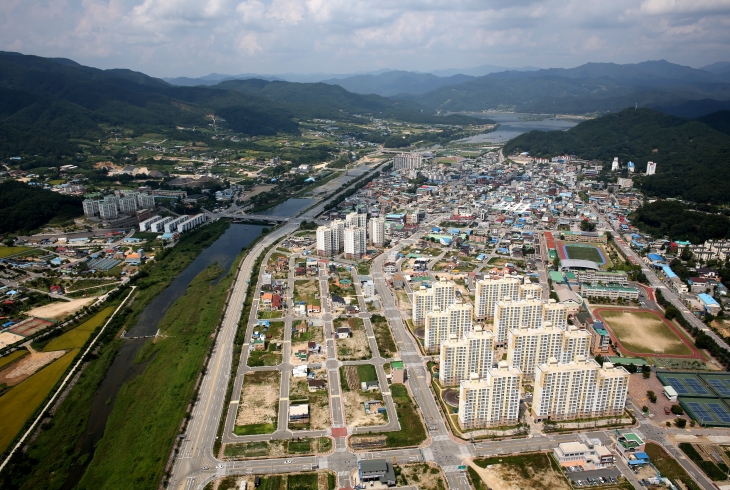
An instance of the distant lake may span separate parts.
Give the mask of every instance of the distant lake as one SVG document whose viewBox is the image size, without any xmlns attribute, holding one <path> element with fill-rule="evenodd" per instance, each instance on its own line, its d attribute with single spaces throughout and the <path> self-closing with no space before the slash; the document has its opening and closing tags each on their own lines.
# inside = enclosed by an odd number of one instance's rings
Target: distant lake
<svg viewBox="0 0 730 490">
<path fill-rule="evenodd" d="M 477 114 L 467 114 L 470 116 L 483 119 L 491 119 L 499 123 L 497 130 L 489 133 L 485 133 L 462 139 L 456 141 L 464 143 L 503 143 L 515 137 L 527 132 L 534 130 L 546 131 L 559 130 L 566 130 L 571 128 L 579 123 L 575 121 L 563 119 L 558 119 L 551 115 L 542 115 L 518 113 L 479 113 Z"/>
</svg>

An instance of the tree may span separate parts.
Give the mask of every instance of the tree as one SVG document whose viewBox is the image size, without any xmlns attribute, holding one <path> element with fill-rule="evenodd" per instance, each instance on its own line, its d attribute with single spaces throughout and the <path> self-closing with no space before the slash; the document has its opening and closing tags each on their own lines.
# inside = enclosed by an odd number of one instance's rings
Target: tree
<svg viewBox="0 0 730 490">
<path fill-rule="evenodd" d="M 684 409 L 678 404 L 674 404 L 671 408 L 671 413 L 675 414 L 676 415 L 683 415 L 684 413 Z"/>
<path fill-rule="evenodd" d="M 685 246 L 682 250 L 680 257 L 682 261 L 688 261 L 692 259 L 693 258 L 693 254 L 690 250 L 688 246 Z"/>
<path fill-rule="evenodd" d="M 675 423 L 676 427 L 680 428 L 684 428 L 686 426 L 687 422 L 687 420 L 683 418 L 677 418 L 676 420 L 675 418 Z"/>
<path fill-rule="evenodd" d="M 643 412 L 647 412 L 649 411 L 649 407 L 645 405 L 641 407 Z"/>
</svg>

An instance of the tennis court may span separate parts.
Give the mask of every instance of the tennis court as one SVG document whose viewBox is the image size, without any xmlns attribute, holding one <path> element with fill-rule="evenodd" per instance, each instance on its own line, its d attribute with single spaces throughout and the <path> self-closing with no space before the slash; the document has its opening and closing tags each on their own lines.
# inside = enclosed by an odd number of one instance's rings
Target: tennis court
<svg viewBox="0 0 730 490">
<path fill-rule="evenodd" d="M 664 386 L 672 386 L 680 397 L 715 397 L 716 395 L 706 386 L 698 375 L 693 373 L 682 373 L 658 372 L 657 376 Z"/>
<path fill-rule="evenodd" d="M 726 398 L 730 399 L 730 373 L 700 373 L 699 376 L 720 398 Z"/>
<path fill-rule="evenodd" d="M 717 398 L 696 398 L 688 397 L 680 399 L 680 404 L 690 416 L 703 426 L 730 426 L 730 408 L 721 400 Z"/>
</svg>

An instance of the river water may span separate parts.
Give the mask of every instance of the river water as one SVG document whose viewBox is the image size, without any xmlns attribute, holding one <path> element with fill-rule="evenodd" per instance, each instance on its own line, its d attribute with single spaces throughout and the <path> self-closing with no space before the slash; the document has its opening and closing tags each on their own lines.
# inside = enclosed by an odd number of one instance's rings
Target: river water
<svg viewBox="0 0 730 490">
<path fill-rule="evenodd" d="M 241 249 L 248 246 L 258 237 L 265 226 L 242 224 L 231 224 L 224 234 L 209 247 L 201 252 L 170 284 L 165 290 L 152 300 L 140 315 L 136 324 L 127 332 L 126 337 L 148 336 L 156 334 L 160 322 L 173 304 L 184 295 L 191 281 L 208 266 L 216 263 L 224 270 L 216 282 L 227 273 Z M 73 489 L 79 482 L 92 458 L 95 446 L 101 439 L 105 431 L 107 420 L 113 408 L 113 403 L 122 385 L 132 380 L 144 371 L 146 364 L 135 364 L 137 353 L 148 339 L 129 339 L 124 342 L 92 400 L 89 422 L 76 447 L 83 454 L 88 454 L 86 464 L 78 465 L 72 469 L 64 483 L 63 489 Z"/>
<path fill-rule="evenodd" d="M 317 199 L 305 198 L 291 198 L 286 201 L 278 205 L 263 211 L 254 214 L 262 215 L 283 217 L 287 217 L 296 215 L 310 206 L 317 201 Z"/>
<path fill-rule="evenodd" d="M 557 118 L 552 115 L 541 115 L 518 113 L 480 113 L 476 114 L 469 114 L 470 116 L 485 119 L 491 119 L 499 123 L 496 131 L 475 135 L 471 137 L 462 139 L 456 141 L 462 143 L 503 143 L 515 137 L 527 132 L 534 130 L 544 131 L 561 130 L 565 131 L 577 125 L 579 121 L 562 119 Z"/>
</svg>

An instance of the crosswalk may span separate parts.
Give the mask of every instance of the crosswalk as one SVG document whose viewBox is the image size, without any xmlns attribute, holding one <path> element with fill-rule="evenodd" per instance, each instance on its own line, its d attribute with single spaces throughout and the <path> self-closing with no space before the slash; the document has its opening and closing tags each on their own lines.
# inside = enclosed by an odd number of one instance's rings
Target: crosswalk
<svg viewBox="0 0 730 490">
<path fill-rule="evenodd" d="M 450 439 L 450 437 L 446 434 L 439 434 L 441 435 L 436 435 L 431 438 L 435 441 L 445 441 Z"/>
<path fill-rule="evenodd" d="M 459 469 L 458 465 L 448 465 L 442 467 L 443 471 L 445 474 L 450 473 L 458 473 L 464 470 L 459 470 Z"/>
</svg>

